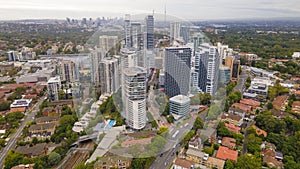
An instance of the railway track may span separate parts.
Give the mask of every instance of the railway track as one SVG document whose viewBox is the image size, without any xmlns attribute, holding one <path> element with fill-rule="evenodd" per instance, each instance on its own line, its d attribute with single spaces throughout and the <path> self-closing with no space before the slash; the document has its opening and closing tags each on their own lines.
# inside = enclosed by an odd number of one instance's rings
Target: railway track
<svg viewBox="0 0 300 169">
<path fill-rule="evenodd" d="M 90 141 L 91 142 L 83 143 L 78 147 L 79 149 L 73 151 L 72 155 L 71 156 L 63 166 L 64 169 L 73 169 L 74 167 L 87 159 L 89 155 L 89 151 L 86 151 L 86 149 L 88 149 L 93 150 L 94 146 L 94 142 Z M 80 150 L 81 149 L 83 150 Z"/>
</svg>

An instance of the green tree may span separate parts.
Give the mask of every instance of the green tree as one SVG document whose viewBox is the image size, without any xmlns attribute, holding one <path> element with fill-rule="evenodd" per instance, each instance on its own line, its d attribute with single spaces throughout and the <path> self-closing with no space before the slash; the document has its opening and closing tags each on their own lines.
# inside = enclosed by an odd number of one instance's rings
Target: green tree
<svg viewBox="0 0 300 169">
<path fill-rule="evenodd" d="M 0 111 L 5 111 L 10 109 L 10 102 L 5 101 L 1 101 L 0 104 Z"/>
<path fill-rule="evenodd" d="M 226 160 L 224 168 L 227 169 L 235 169 L 235 165 L 236 163 L 231 160 Z"/>
<path fill-rule="evenodd" d="M 199 116 L 197 117 L 196 117 L 193 127 L 196 131 L 203 128 L 204 124 L 201 118 Z"/>
<path fill-rule="evenodd" d="M 238 158 L 235 168 L 238 169 L 257 169 L 262 167 L 262 163 L 260 158 L 253 155 L 243 155 L 239 157 Z"/>
<path fill-rule="evenodd" d="M 66 94 L 63 90 L 59 90 L 58 92 L 58 96 L 59 100 L 63 100 L 66 99 Z"/>
<path fill-rule="evenodd" d="M 270 102 L 268 102 L 267 105 L 267 109 L 269 110 L 273 109 L 273 104 Z"/>
<path fill-rule="evenodd" d="M 53 166 L 57 164 L 58 164 L 58 163 L 61 159 L 61 158 L 60 154 L 59 154 L 55 152 L 51 152 L 48 157 L 48 161 L 51 166 Z"/>
<path fill-rule="evenodd" d="M 169 111 L 170 107 L 170 103 L 168 102 L 167 102 L 164 110 L 162 114 L 163 116 L 167 116 L 171 113 Z"/>
<path fill-rule="evenodd" d="M 21 164 L 24 158 L 22 154 L 20 153 L 16 153 L 11 150 L 8 154 L 5 160 L 4 166 L 5 165 L 4 169 L 10 169 L 15 166 Z"/>
<path fill-rule="evenodd" d="M 158 135 L 165 133 L 168 131 L 168 127 L 162 126 L 162 128 L 161 126 L 157 132 Z"/>
<path fill-rule="evenodd" d="M 253 154 L 258 153 L 259 153 L 261 149 L 260 150 L 260 146 L 262 143 L 262 139 L 258 137 L 255 136 L 255 134 L 248 134 L 247 137 L 247 143 L 246 141 L 248 152 Z"/>
<path fill-rule="evenodd" d="M 167 117 L 167 120 L 169 123 L 173 123 L 175 120 L 174 116 L 171 114 Z"/>
</svg>

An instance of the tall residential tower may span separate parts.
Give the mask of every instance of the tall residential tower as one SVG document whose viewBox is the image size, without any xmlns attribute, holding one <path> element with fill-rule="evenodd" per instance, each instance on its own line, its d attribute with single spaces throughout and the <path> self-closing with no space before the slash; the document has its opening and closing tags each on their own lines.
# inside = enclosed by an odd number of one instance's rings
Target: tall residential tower
<svg viewBox="0 0 300 169">
<path fill-rule="evenodd" d="M 130 68 L 126 68 L 123 72 L 124 76 L 123 82 L 124 92 L 123 104 L 125 104 L 125 112 L 127 125 L 132 128 L 136 130 L 138 130 L 143 129 L 146 125 L 146 99 L 147 79 L 147 75 L 146 77 L 147 72 L 145 68 L 139 67 L 128 67 Z"/>
</svg>

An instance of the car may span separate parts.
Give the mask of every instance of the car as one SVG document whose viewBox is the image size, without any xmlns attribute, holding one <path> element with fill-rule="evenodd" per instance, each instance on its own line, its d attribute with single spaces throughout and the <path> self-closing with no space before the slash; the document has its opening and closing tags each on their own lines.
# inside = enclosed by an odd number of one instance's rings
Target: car
<svg viewBox="0 0 300 169">
<path fill-rule="evenodd" d="M 209 154 L 204 154 L 203 159 L 203 160 L 207 161 L 205 160 L 208 160 Z"/>
<path fill-rule="evenodd" d="M 161 153 L 160 156 L 161 158 L 163 155 L 163 153 Z"/>
</svg>

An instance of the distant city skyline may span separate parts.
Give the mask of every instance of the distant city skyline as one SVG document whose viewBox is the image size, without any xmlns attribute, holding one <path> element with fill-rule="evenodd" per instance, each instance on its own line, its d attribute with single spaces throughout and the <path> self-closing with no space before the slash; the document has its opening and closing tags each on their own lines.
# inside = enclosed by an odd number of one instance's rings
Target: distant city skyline
<svg viewBox="0 0 300 169">
<path fill-rule="evenodd" d="M 167 14 L 190 20 L 202 20 L 225 19 L 261 18 L 288 17 L 300 17 L 300 2 L 289 0 L 254 0 L 250 1 L 230 0 L 225 1 L 223 0 L 200 0 L 166 0 L 162 1 L 160 0 L 149 1 L 143 0 L 113 0 L 109 1 L 105 0 L 88 0 L 77 2 L 79 1 L 65 0 L 61 1 L 57 0 L 48 1 L 42 0 L 29 0 L 25 1 L 17 0 L 9 0 L 11 1 L 0 0 L 0 20 L 36 19 L 64 19 L 67 17 L 80 19 L 84 17 L 89 18 L 93 18 L 105 16 L 108 17 L 123 17 L 125 13 L 135 14 L 148 13 L 152 13 L 153 9 L 157 13 L 164 13 L 165 6 L 166 4 Z"/>
</svg>

